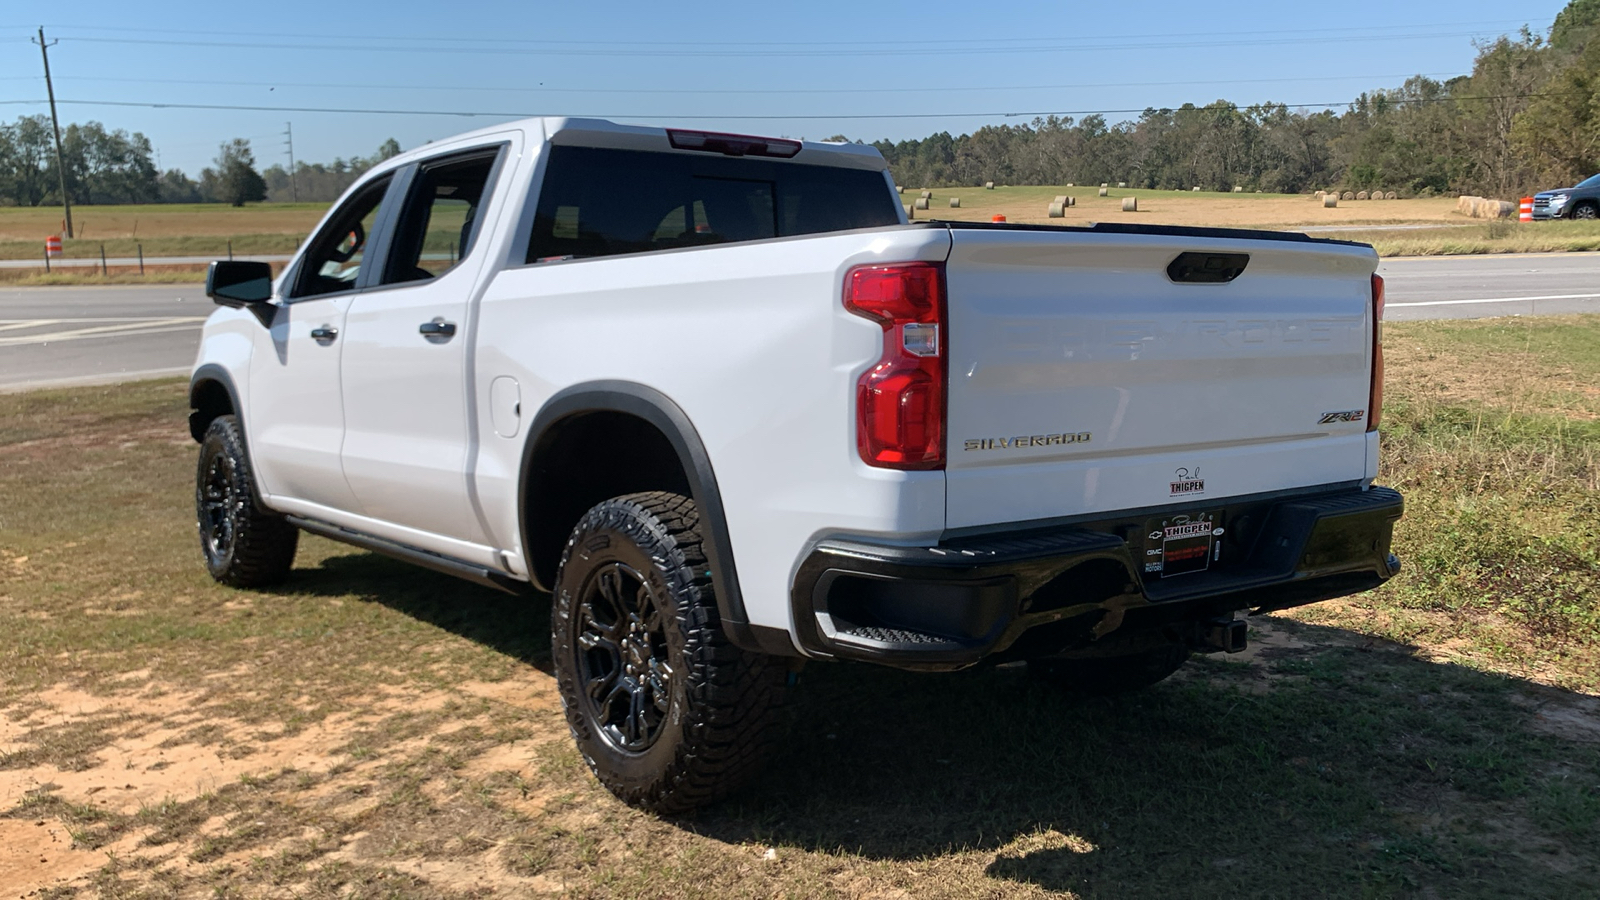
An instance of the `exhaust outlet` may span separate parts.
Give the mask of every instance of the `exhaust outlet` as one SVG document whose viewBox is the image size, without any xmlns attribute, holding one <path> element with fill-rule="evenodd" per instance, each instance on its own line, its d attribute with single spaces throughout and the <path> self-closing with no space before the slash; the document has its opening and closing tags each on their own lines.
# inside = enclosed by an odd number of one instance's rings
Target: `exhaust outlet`
<svg viewBox="0 0 1600 900">
<path fill-rule="evenodd" d="M 1197 624 L 1197 649 L 1201 652 L 1214 652 L 1237 653 L 1248 648 L 1248 624 L 1246 620 L 1230 618 L 1208 619 Z"/>
</svg>

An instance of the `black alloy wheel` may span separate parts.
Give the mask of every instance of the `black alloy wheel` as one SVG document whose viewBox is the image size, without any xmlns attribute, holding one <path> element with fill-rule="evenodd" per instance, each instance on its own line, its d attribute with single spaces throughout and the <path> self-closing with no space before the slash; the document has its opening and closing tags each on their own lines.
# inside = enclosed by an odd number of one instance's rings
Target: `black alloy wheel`
<svg viewBox="0 0 1600 900">
<path fill-rule="evenodd" d="M 619 750 L 636 754 L 649 748 L 659 736 L 671 706 L 674 671 L 670 661 L 663 610 L 668 608 L 649 581 L 631 566 L 613 560 L 592 573 L 583 588 L 577 611 L 577 663 L 587 709 L 601 736 Z"/>
<path fill-rule="evenodd" d="M 207 570 L 216 581 L 236 587 L 266 586 L 282 581 L 290 571 L 298 544 L 298 530 L 281 516 L 259 505 L 258 492 L 237 418 L 230 414 L 213 419 L 202 438 L 196 477 L 195 503 L 198 533 Z"/>
<path fill-rule="evenodd" d="M 1571 215 L 1572 219 L 1587 220 L 1592 220 L 1600 217 L 1600 209 L 1594 202 L 1584 202 L 1575 206 Z"/>
<path fill-rule="evenodd" d="M 209 566 L 215 566 L 229 557 L 233 549 L 235 529 L 233 524 L 238 514 L 236 494 L 234 489 L 235 473 L 231 458 L 224 454 L 216 454 L 207 459 L 198 487 L 198 517 L 203 550 Z"/>
</svg>

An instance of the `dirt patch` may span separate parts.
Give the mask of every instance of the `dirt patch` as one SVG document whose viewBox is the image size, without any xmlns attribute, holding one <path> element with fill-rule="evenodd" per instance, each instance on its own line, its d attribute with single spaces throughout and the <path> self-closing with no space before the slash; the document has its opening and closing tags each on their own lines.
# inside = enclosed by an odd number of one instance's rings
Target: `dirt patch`
<svg viewBox="0 0 1600 900">
<path fill-rule="evenodd" d="M 104 853 L 77 848 L 66 828 L 58 822 L 44 819 L 24 820 L 0 818 L 0 846 L 6 848 L 0 854 L 0 883 L 15 896 L 24 896 L 35 890 L 66 885 L 94 870 L 106 861 Z"/>
<path fill-rule="evenodd" d="M 485 699 L 535 711 L 556 701 L 548 676 L 535 672 L 502 682 L 472 683 L 464 693 L 377 688 L 371 703 L 300 726 L 244 721 L 226 711 L 239 698 L 189 692 L 143 690 L 94 694 L 64 684 L 44 690 L 0 716 L 0 751 L 27 764 L 0 769 L 0 808 L 15 818 L 0 818 L 0 842 L 17 851 L 0 854 L 0 884 L 25 891 L 87 885 L 85 879 L 108 863 L 107 851 L 159 861 L 158 868 L 190 871 L 201 862 L 210 870 L 248 865 L 253 858 L 289 854 L 343 831 L 342 823 L 361 823 L 396 799 L 386 792 L 381 773 L 411 767 L 441 772 L 418 785 L 415 802 L 427 809 L 461 808 L 464 823 L 477 808 L 463 786 L 475 779 L 521 779 L 533 763 L 537 741 L 494 742 L 490 716 L 429 720 L 424 732 L 386 743 L 385 734 L 401 735 L 404 727 L 393 724 L 425 717 Z M 464 887 L 542 889 L 478 858 L 496 846 L 486 837 L 447 860 L 384 859 L 399 871 Z M 309 823 L 275 825 L 271 807 L 282 802 L 292 792 L 322 812 Z M 542 811 L 547 796 L 524 789 L 507 804 L 519 815 Z M 275 779 L 264 807 L 247 805 L 237 795 L 265 779 Z M 62 748 L 47 735 L 90 733 L 92 747 Z M 135 671 L 107 683 L 147 682 L 149 671 Z M 473 840 L 469 828 L 452 838 Z M 367 857 L 375 855 L 369 842 L 361 848 Z"/>
</svg>

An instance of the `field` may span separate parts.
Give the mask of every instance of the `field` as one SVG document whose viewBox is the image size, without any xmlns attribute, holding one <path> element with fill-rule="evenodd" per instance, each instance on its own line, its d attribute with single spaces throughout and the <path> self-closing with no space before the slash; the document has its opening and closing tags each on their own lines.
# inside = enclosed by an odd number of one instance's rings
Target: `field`
<svg viewBox="0 0 1600 900">
<path fill-rule="evenodd" d="M 1324 209 L 1318 200 L 1307 196 L 1109 189 L 1109 197 L 1099 198 L 1097 187 L 1046 186 L 936 189 L 928 211 L 915 210 L 916 220 L 988 221 L 998 213 L 1012 222 L 1081 225 L 1097 221 L 1294 230 L 1309 227 L 1337 228 L 1318 236 L 1369 242 L 1384 256 L 1585 250 L 1600 250 L 1600 223 L 1554 222 L 1550 223 L 1478 222 L 1458 215 L 1453 199 L 1437 198 L 1384 201 L 1343 201 L 1337 209 Z M 74 210 L 78 238 L 63 241 L 65 257 L 82 259 L 115 258 L 191 256 L 288 255 L 297 248 L 327 209 L 323 204 L 256 204 L 239 209 L 218 205 L 88 206 Z M 204 266 L 149 266 L 144 276 L 134 267 L 113 268 L 108 279 L 86 269 L 42 273 L 43 238 L 62 229 L 59 209 L 0 208 L 0 260 L 42 260 L 40 269 L 0 269 L 0 283 L 24 284 L 189 281 L 201 278 Z M 1078 200 L 1060 219 L 1047 218 L 1047 208 L 1053 196 L 1069 194 Z M 455 236 L 447 228 L 429 247 L 443 253 Z M 1137 197 L 1139 212 L 1121 212 L 1123 197 Z M 908 188 L 901 200 L 910 205 L 920 192 Z M 948 207 L 952 196 L 962 201 L 959 210 Z M 1386 231 L 1398 225 L 1417 227 Z"/>
<path fill-rule="evenodd" d="M 169 382 L 0 396 L 0 777 L 0 885 L 31 897 L 842 897 L 1566 897 L 1591 895 L 1600 879 L 1600 348 L 1600 317 L 1388 325 L 1390 377 L 1382 480 L 1407 492 L 1407 512 L 1396 537 L 1405 572 L 1376 593 L 1253 620 L 1250 653 L 1198 659 L 1170 682 L 1118 700 L 1071 700 L 1008 668 L 924 676 L 842 664 L 806 667 L 793 694 L 788 738 L 761 785 L 702 815 L 667 822 L 626 809 L 596 786 L 569 742 L 549 673 L 546 602 L 500 595 L 320 539 L 304 540 L 292 580 L 275 591 L 234 591 L 211 584 L 199 564 L 192 514 L 193 455 L 181 385 Z"/>
<path fill-rule="evenodd" d="M 1450 224 L 1471 222 L 1455 212 L 1455 198 L 1438 198 L 1385 201 L 1342 201 L 1337 209 L 1324 209 L 1320 200 L 1308 195 L 1160 191 L 1108 188 L 1108 197 L 1098 197 L 1098 186 L 998 186 L 992 190 L 977 188 L 933 189 L 928 210 L 914 210 L 915 218 L 966 221 L 989 221 L 994 214 L 1006 214 L 1008 221 L 1056 224 L 1083 224 L 1100 221 L 1223 227 L 1268 228 L 1410 224 Z M 1050 201 L 1059 194 L 1075 197 L 1076 205 L 1065 210 L 1063 218 L 1051 219 L 1047 214 Z M 921 191 L 907 187 L 901 196 L 904 204 L 913 204 Z M 1136 198 L 1139 210 L 1128 214 L 1122 211 L 1123 198 Z M 959 210 L 948 207 L 952 196 L 962 201 Z"/>
</svg>

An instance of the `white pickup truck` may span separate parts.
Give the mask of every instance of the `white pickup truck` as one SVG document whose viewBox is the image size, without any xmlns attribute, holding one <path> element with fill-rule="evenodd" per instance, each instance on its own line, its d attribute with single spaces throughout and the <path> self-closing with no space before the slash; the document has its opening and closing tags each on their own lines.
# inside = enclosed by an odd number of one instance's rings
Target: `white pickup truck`
<svg viewBox="0 0 1600 900">
<path fill-rule="evenodd" d="M 1075 227 L 908 221 L 884 162 L 872 148 L 561 119 L 533 119 L 430 144 L 379 165 L 348 190 L 275 282 L 263 263 L 215 262 L 206 290 L 222 307 L 208 320 L 191 382 L 191 432 L 201 446 L 195 493 L 204 561 L 217 581 L 247 587 L 285 579 L 302 529 L 498 588 L 552 596 L 553 663 L 571 732 L 598 779 L 626 802 L 667 813 L 710 802 L 754 773 L 790 675 L 803 660 L 855 660 L 929 671 L 1016 660 L 1081 691 L 1147 686 L 1171 673 L 1194 651 L 1239 651 L 1247 640 L 1244 615 L 1372 589 L 1399 570 L 1389 545 L 1402 497 L 1377 485 L 1383 291 L 1371 247 L 1292 234 L 1116 224 Z"/>
</svg>

